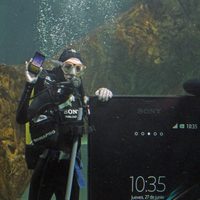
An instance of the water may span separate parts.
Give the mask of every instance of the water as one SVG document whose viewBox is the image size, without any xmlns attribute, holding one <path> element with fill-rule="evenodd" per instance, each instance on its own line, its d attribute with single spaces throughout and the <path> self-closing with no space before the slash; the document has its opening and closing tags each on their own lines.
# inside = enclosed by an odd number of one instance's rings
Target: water
<svg viewBox="0 0 200 200">
<path fill-rule="evenodd" d="M 123 5 L 122 1 L 118 0 L 95 0 L 97 1 L 89 0 L 62 0 L 58 1 L 54 0 L 41 0 L 39 6 L 39 11 L 36 25 L 38 34 L 40 50 L 46 55 L 51 56 L 60 50 L 63 46 L 68 45 L 72 43 L 76 40 L 84 36 L 93 29 L 94 29 L 100 25 L 107 23 L 109 20 L 109 23 L 114 21 L 119 12 Z"/>
<path fill-rule="evenodd" d="M 89 32 L 106 23 L 114 21 L 119 14 L 124 10 L 128 9 L 134 0 L 80 0 L 34 0 L 30 2 L 23 0 L 17 1 L 12 0 L 8 1 L 0 1 L 0 20 L 1 24 L 0 35 L 0 63 L 11 64 L 21 64 L 32 56 L 36 50 L 40 50 L 48 57 L 52 56 L 65 46 L 71 44 L 76 40 L 86 36 Z"/>
</svg>

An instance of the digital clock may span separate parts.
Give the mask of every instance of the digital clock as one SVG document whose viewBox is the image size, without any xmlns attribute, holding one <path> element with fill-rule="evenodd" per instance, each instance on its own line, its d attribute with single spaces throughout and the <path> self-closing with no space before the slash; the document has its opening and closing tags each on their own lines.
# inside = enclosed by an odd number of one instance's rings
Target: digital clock
<svg viewBox="0 0 200 200">
<path fill-rule="evenodd" d="M 131 192 L 134 193 L 134 192 L 141 193 L 151 193 L 156 192 L 161 193 L 166 191 L 166 176 L 150 176 L 146 177 L 142 176 L 130 176 L 131 184 Z"/>
</svg>

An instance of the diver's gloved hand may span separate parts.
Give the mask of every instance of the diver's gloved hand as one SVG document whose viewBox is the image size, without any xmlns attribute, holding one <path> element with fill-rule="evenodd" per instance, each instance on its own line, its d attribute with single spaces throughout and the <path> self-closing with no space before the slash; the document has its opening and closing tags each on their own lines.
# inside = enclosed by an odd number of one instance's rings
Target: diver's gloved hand
<svg viewBox="0 0 200 200">
<path fill-rule="evenodd" d="M 26 81 L 29 83 L 34 84 L 37 80 L 40 73 L 39 73 L 36 75 L 28 71 L 28 68 L 32 61 L 32 57 L 28 63 L 26 60 L 25 65 L 25 73 Z"/>
<path fill-rule="evenodd" d="M 99 100 L 104 102 L 110 100 L 108 99 L 112 98 L 113 94 L 112 93 L 109 89 L 105 88 L 102 88 L 98 89 L 95 93 L 95 94 L 98 98 Z"/>
</svg>

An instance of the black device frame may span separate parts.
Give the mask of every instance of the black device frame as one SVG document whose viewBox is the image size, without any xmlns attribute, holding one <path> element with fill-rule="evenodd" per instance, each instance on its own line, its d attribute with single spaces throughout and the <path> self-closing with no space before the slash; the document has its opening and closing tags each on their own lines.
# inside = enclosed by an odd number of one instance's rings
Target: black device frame
<svg viewBox="0 0 200 200">
<path fill-rule="evenodd" d="M 199 168 L 200 164 L 200 147 L 199 149 L 200 139 L 199 133 L 200 125 L 200 98 L 192 96 L 162 96 L 158 97 L 136 96 L 117 96 L 105 103 L 100 102 L 94 97 L 90 98 L 91 122 L 94 126 L 96 131 L 89 135 L 89 161 L 88 165 L 89 183 L 89 200 L 100 200 L 104 199 L 115 200 L 163 199 L 170 200 L 175 199 L 186 200 L 197 200 L 200 194 L 199 182 L 200 178 Z"/>
</svg>

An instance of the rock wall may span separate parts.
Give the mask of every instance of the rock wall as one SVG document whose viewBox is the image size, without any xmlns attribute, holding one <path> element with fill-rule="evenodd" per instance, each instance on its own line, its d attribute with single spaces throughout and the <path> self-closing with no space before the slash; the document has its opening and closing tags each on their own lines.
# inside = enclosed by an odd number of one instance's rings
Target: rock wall
<svg viewBox="0 0 200 200">
<path fill-rule="evenodd" d="M 0 127 L 0 187 L 0 200 L 16 200 L 21 194 L 27 185 L 30 176 L 30 172 L 28 172 L 24 158 L 24 131 L 23 126 L 17 125 L 15 121 L 15 116 L 18 102 L 20 94 L 22 90 L 24 82 L 21 67 L 6 66 L 0 65 Z"/>
<path fill-rule="evenodd" d="M 200 14 L 199 15 L 200 3 L 198 0 L 187 1 L 183 0 L 179 1 L 168 0 L 164 1 L 160 0 L 141 0 L 133 7 L 118 18 L 114 23 L 110 23 L 106 26 L 100 27 L 89 35 L 86 39 L 78 42 L 75 46 L 80 49 L 88 67 L 85 73 L 84 83 L 89 94 L 93 94 L 95 89 L 102 86 L 108 86 L 115 94 L 138 95 L 176 95 L 184 94 L 182 87 L 183 82 L 191 78 L 198 78 L 200 75 L 199 64 L 200 66 L 200 49 L 198 45 L 200 40 L 199 28 Z"/>
</svg>

